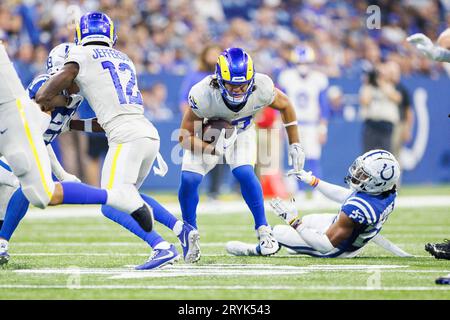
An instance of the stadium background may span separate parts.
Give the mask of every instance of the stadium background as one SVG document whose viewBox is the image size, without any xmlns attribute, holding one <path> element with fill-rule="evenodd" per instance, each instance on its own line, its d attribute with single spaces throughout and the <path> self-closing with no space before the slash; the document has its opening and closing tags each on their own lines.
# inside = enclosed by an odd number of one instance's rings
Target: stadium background
<svg viewBox="0 0 450 320">
<path fill-rule="evenodd" d="M 117 48 L 128 54 L 138 69 L 140 87 L 146 101 L 146 114 L 158 129 L 162 138 L 161 152 L 169 164 L 169 172 L 165 179 L 151 176 L 143 187 L 158 190 L 177 190 L 181 165 L 170 162 L 170 155 L 177 141 L 171 139 L 173 130 L 179 127 L 181 116 L 180 105 L 183 99 L 183 82 L 197 66 L 198 56 L 205 45 L 214 42 L 222 47 L 241 46 L 251 53 L 257 71 L 269 74 L 275 80 L 280 70 L 289 66 L 289 50 L 303 40 L 316 50 L 318 68 L 330 77 L 330 85 L 339 87 L 342 93 L 340 106 L 332 113 L 329 123 L 329 137 L 323 151 L 322 161 L 324 178 L 335 183 L 343 183 L 343 175 L 351 162 L 362 150 L 361 120 L 359 116 L 358 93 L 366 66 L 376 60 L 399 62 L 402 73 L 402 83 L 408 88 L 414 110 L 413 138 L 404 147 L 402 161 L 404 169 L 403 184 L 441 184 L 450 182 L 450 127 L 448 121 L 450 94 L 449 67 L 444 64 L 430 62 L 406 43 L 405 38 L 414 32 L 423 32 L 433 39 L 448 26 L 450 5 L 447 1 L 349 1 L 295 0 L 289 1 L 267 0 L 196 0 L 188 1 L 178 0 L 164 1 L 154 0 L 46 1 L 34 0 L 22 1 L 2 0 L 0 4 L 0 39 L 8 43 L 8 50 L 23 83 L 26 87 L 36 75 L 45 72 L 45 62 L 50 49 L 61 42 L 73 40 L 73 31 L 68 24 L 69 17 L 77 13 L 98 10 L 107 13 L 115 22 L 118 34 Z M 85 137 L 79 135 L 72 148 L 77 151 L 61 161 L 68 170 L 82 177 L 87 174 L 82 161 L 87 157 Z M 377 5 L 381 10 L 381 29 L 368 29 L 366 23 L 369 15 L 366 11 L 370 5 Z M 61 157 L 64 152 L 59 146 L 67 144 L 57 140 L 55 147 Z M 91 117 L 90 111 L 82 109 L 79 117 Z M 225 181 L 232 183 L 232 176 L 226 176 Z M 82 165 L 74 169 L 69 162 Z"/>
</svg>

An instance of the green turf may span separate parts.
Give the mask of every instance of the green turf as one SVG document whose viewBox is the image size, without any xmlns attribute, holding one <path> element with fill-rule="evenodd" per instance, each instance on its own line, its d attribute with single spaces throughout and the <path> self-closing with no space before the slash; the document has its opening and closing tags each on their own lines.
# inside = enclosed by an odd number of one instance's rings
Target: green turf
<svg viewBox="0 0 450 320">
<path fill-rule="evenodd" d="M 390 217 L 381 233 L 406 250 L 418 256 L 414 258 L 396 258 L 372 244 L 368 245 L 362 256 L 354 259 L 320 259 L 298 256 L 288 256 L 283 248 L 281 256 L 265 257 L 234 257 L 226 255 L 223 243 L 230 240 L 255 241 L 251 215 L 247 213 L 222 215 L 200 215 L 199 220 L 203 257 L 197 266 L 213 266 L 219 264 L 269 265 L 305 267 L 319 265 L 398 265 L 407 267 L 396 269 L 387 269 L 379 271 L 361 270 L 312 270 L 305 274 L 287 275 L 270 275 L 262 276 L 257 273 L 245 276 L 221 274 L 220 269 L 214 275 L 195 277 L 180 276 L 176 277 L 129 279 L 110 279 L 111 275 L 82 274 L 79 279 L 80 286 L 185 286 L 189 289 L 172 288 L 144 289 L 133 288 L 119 289 L 71 289 L 66 285 L 77 284 L 78 278 L 67 274 L 19 274 L 18 269 L 60 268 L 121 268 L 142 263 L 149 252 L 147 246 L 119 226 L 103 218 L 78 218 L 46 220 L 26 218 L 11 242 L 11 262 L 0 269 L 0 299 L 7 299 L 450 299 L 450 286 L 438 286 L 433 283 L 437 277 L 450 273 L 450 261 L 437 260 L 429 256 L 423 249 L 425 242 L 439 242 L 449 237 L 450 214 L 448 208 L 418 209 L 397 209 Z M 1 288 L 6 285 L 64 286 L 56 289 Z M 174 235 L 158 225 L 159 232 L 170 241 L 178 243 Z M 279 223 L 278 218 L 270 216 L 271 225 Z M 202 289 L 202 286 L 219 286 L 228 288 Z M 377 290 L 363 290 L 375 283 Z M 280 287 L 264 291 L 264 286 Z M 245 289 L 250 286 L 258 286 L 253 289 Z M 231 287 L 240 285 L 240 289 Z M 180 261 L 177 265 L 185 265 Z"/>
</svg>

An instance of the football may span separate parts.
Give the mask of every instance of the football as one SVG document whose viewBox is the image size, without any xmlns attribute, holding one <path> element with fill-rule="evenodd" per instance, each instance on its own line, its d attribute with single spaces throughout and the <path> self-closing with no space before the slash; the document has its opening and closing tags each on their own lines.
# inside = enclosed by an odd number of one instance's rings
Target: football
<svg viewBox="0 0 450 320">
<path fill-rule="evenodd" d="M 208 120 L 204 125 L 203 123 L 202 137 L 203 141 L 210 143 L 215 142 L 218 137 L 219 136 L 222 129 L 226 129 L 226 132 L 225 137 L 228 138 L 230 137 L 233 131 L 234 127 L 231 123 L 223 119 L 210 119 L 212 120 Z"/>
</svg>

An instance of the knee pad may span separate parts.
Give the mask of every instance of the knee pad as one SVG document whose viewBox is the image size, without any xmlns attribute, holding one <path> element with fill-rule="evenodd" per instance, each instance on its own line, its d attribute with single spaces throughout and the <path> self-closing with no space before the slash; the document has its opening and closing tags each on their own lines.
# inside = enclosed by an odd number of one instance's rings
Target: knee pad
<svg viewBox="0 0 450 320">
<path fill-rule="evenodd" d="M 47 207 L 50 202 L 51 198 L 45 191 L 43 188 L 39 188 L 42 190 L 40 190 L 32 185 L 27 185 L 29 186 L 22 186 L 22 191 L 27 199 L 29 200 L 32 205 L 41 209 L 43 209 Z"/>
</svg>

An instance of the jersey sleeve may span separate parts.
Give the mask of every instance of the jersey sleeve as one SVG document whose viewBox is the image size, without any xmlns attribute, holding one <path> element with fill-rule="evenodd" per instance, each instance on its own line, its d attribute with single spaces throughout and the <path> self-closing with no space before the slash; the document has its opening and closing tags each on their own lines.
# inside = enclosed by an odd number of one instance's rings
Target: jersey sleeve
<svg viewBox="0 0 450 320">
<path fill-rule="evenodd" d="M 347 199 L 341 207 L 341 211 L 345 214 L 356 223 L 366 225 L 373 224 L 377 222 L 377 217 L 374 210 L 371 205 L 371 204 L 361 197 L 358 196 L 358 194 L 354 194 Z"/>
<path fill-rule="evenodd" d="M 48 80 L 49 76 L 47 75 L 40 75 L 33 79 L 33 80 L 29 85 L 27 88 L 27 92 L 29 96 L 30 99 L 35 99 L 36 94 L 38 91 L 47 80 Z"/>
<path fill-rule="evenodd" d="M 202 81 L 194 85 L 189 92 L 188 101 L 189 106 L 194 113 L 196 115 L 201 118 L 208 118 L 207 111 L 209 107 L 209 102 L 207 98 L 207 94 Z"/>
<path fill-rule="evenodd" d="M 72 47 L 67 54 L 64 64 L 70 63 L 74 63 L 78 64 L 79 68 L 79 72 L 78 75 L 81 75 L 84 71 L 87 62 L 86 55 L 85 51 L 84 51 L 82 46 L 76 46 Z"/>
<path fill-rule="evenodd" d="M 257 90 L 259 91 L 261 102 L 263 105 L 267 106 L 272 104 L 275 98 L 275 87 L 273 82 L 271 78 L 268 76 L 264 74 L 257 74 L 258 79 L 257 86 Z"/>
</svg>

